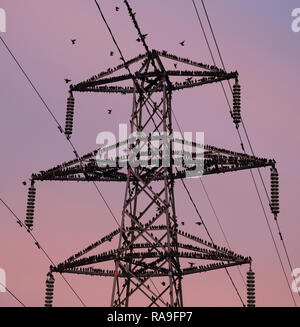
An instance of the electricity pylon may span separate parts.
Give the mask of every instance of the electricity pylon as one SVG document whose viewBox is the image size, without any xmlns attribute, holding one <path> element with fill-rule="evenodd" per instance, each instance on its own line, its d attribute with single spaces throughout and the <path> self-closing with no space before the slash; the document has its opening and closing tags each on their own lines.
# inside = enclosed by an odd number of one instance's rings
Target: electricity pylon
<svg viewBox="0 0 300 327">
<path fill-rule="evenodd" d="M 147 306 L 183 306 L 182 278 L 187 275 L 195 274 L 247 264 L 251 265 L 252 258 L 239 255 L 228 249 L 216 245 L 211 239 L 204 240 L 197 236 L 184 232 L 179 226 L 179 220 L 176 213 L 175 183 L 198 173 L 199 166 L 203 175 L 224 173 L 269 166 L 274 169 L 275 161 L 192 142 L 192 149 L 202 146 L 202 157 L 195 157 L 195 150 L 188 154 L 183 151 L 179 157 L 175 150 L 181 142 L 169 136 L 174 135 L 172 105 L 172 93 L 183 89 L 202 86 L 228 80 L 234 80 L 233 105 L 233 120 L 237 126 L 240 122 L 240 91 L 237 72 L 227 72 L 214 66 L 207 65 L 169 54 L 165 51 L 153 50 L 71 87 L 68 102 L 65 133 L 70 137 L 72 133 L 74 109 L 74 92 L 93 92 L 131 94 L 133 98 L 130 119 L 130 133 L 141 136 L 127 142 L 119 142 L 114 146 L 120 153 L 114 158 L 107 158 L 107 165 L 100 164 L 100 158 L 107 148 L 101 148 L 80 157 L 75 151 L 77 158 L 48 170 L 32 175 L 30 196 L 35 193 L 35 181 L 120 182 L 125 183 L 123 208 L 119 228 L 89 246 L 55 267 L 50 267 L 49 281 L 53 281 L 53 272 L 109 277 L 113 279 L 110 306 L 128 306 L 144 296 Z M 254 305 L 254 277 L 251 271 L 248 292 L 248 305 Z M 163 61 L 171 61 L 176 66 L 186 66 L 186 70 L 166 69 Z M 167 145 L 150 137 L 156 133 L 167 137 L 169 141 Z M 28 227 L 32 227 L 33 211 L 31 203 L 26 220 Z M 134 154 L 133 165 L 129 164 L 132 153 Z M 129 80 L 134 84 L 123 85 Z M 132 74 L 132 66 L 138 66 Z M 49 306 L 49 295 L 46 301 Z M 125 68 L 127 73 L 121 73 Z M 148 159 L 143 161 L 146 154 Z M 104 246 L 109 243 L 109 248 Z"/>
</svg>

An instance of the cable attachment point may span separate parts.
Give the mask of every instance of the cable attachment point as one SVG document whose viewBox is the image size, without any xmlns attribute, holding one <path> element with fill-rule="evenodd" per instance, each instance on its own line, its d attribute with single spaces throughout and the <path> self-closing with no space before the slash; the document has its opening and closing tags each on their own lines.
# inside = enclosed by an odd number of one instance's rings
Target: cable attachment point
<svg viewBox="0 0 300 327">
<path fill-rule="evenodd" d="M 34 211 L 35 207 L 36 191 L 34 184 L 34 179 L 33 181 L 32 179 L 30 188 L 28 190 L 27 208 L 26 215 L 25 224 L 29 231 L 31 231 L 33 227 Z"/>
<path fill-rule="evenodd" d="M 236 128 L 238 128 L 241 121 L 241 88 L 239 84 L 237 79 L 236 82 L 233 86 L 233 110 L 232 115 L 233 121 L 236 126 Z"/>
<path fill-rule="evenodd" d="M 75 101 L 72 92 L 70 92 L 70 95 L 67 100 L 67 109 L 66 113 L 65 130 L 65 134 L 67 137 L 69 140 L 72 134 L 73 126 L 74 113 L 74 109 Z"/>
</svg>

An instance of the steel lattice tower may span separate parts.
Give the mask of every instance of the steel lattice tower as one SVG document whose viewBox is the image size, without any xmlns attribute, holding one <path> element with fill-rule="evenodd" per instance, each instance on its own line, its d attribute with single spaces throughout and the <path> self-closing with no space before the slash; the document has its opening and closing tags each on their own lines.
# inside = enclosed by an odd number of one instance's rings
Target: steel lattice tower
<svg viewBox="0 0 300 327">
<path fill-rule="evenodd" d="M 138 165 L 134 167 L 124 163 L 128 159 L 128 155 L 117 155 L 115 168 L 109 165 L 100 168 L 98 163 L 99 149 L 80 157 L 76 153 L 76 159 L 61 164 L 51 169 L 32 175 L 27 214 L 27 227 L 32 228 L 36 181 L 121 182 L 125 183 L 125 192 L 120 227 L 55 267 L 50 267 L 50 278 L 52 284 L 54 272 L 109 277 L 113 278 L 110 306 L 129 306 L 131 298 L 143 294 L 149 306 L 183 306 L 182 282 L 183 276 L 252 263 L 252 259 L 235 253 L 225 248 L 185 232 L 179 228 L 174 191 L 176 181 L 184 180 L 197 166 L 187 166 L 183 154 L 181 167 L 175 165 L 174 150 L 175 141 L 171 140 L 168 151 L 170 164 L 166 166 L 164 160 L 164 149 L 152 143 L 149 137 L 146 152 L 151 155 L 155 154 L 158 159 L 158 165 Z M 144 54 L 71 87 L 68 102 L 67 119 L 65 133 L 70 137 L 72 133 L 72 122 L 74 111 L 74 92 L 89 92 L 129 94 L 133 97 L 130 121 L 130 132 L 149 134 L 154 132 L 169 135 L 173 134 L 172 111 L 172 93 L 183 89 L 211 84 L 226 80 L 235 81 L 234 106 L 235 110 L 233 118 L 236 125 L 240 121 L 238 101 L 239 97 L 238 72 L 228 73 L 221 69 L 175 56 L 163 51 L 152 50 Z M 203 149 L 203 175 L 217 174 L 270 166 L 274 173 L 275 161 L 205 145 Z M 127 150 L 136 152 L 136 158 L 140 159 L 145 151 L 143 140 L 138 139 L 134 142 L 129 142 Z M 185 70 L 166 70 L 162 60 L 169 60 L 190 68 Z M 248 293 L 248 305 L 254 304 L 254 282 L 250 281 L 251 289 Z M 101 246 L 112 241 L 116 242 L 115 248 L 111 247 L 109 251 L 101 251 Z M 53 294 L 53 290 L 46 294 L 46 304 L 50 305 Z M 152 288 L 152 279 L 158 279 L 160 283 L 159 287 Z M 203 264 L 191 263 L 186 267 L 186 260 L 192 260 Z M 119 149 L 123 144 L 117 143 L 114 148 Z M 138 66 L 132 74 L 131 69 L 133 65 Z M 129 80 L 131 86 L 123 86 Z M 127 73 L 121 74 L 125 68 Z M 100 267 L 94 267 L 98 263 Z"/>
</svg>

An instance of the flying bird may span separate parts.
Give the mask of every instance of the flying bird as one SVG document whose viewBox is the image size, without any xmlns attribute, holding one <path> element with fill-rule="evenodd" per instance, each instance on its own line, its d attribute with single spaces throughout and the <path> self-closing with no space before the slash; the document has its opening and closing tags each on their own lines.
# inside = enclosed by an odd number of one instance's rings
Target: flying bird
<svg viewBox="0 0 300 327">
<path fill-rule="evenodd" d="M 197 225 L 201 226 L 203 224 L 200 222 L 196 222 Z"/>
<path fill-rule="evenodd" d="M 108 114 L 111 114 L 112 110 L 110 109 L 108 109 Z"/>
<path fill-rule="evenodd" d="M 186 79 L 186 81 L 191 82 L 192 81 L 192 77 L 190 77 Z"/>
<path fill-rule="evenodd" d="M 112 51 L 110 51 L 110 56 L 113 56 L 114 54 L 114 52 Z"/>
<path fill-rule="evenodd" d="M 119 11 L 119 7 L 115 7 L 115 10 L 118 11 Z"/>
<path fill-rule="evenodd" d="M 163 287 L 164 285 L 165 287 L 166 283 L 164 281 L 161 283 Z"/>
<path fill-rule="evenodd" d="M 76 39 L 72 39 L 71 41 L 74 46 L 76 43 Z"/>
<path fill-rule="evenodd" d="M 69 79 L 64 79 L 66 84 L 70 83 L 72 81 Z"/>
<path fill-rule="evenodd" d="M 185 45 L 185 41 L 183 41 L 179 43 L 182 47 L 183 46 Z"/>
<path fill-rule="evenodd" d="M 25 187 L 27 185 L 26 181 L 23 181 L 22 183 Z"/>
<path fill-rule="evenodd" d="M 175 62 L 174 67 L 177 68 L 177 64 Z"/>
<path fill-rule="evenodd" d="M 196 264 L 193 262 L 188 262 L 190 265 L 190 267 L 192 267 Z"/>
<path fill-rule="evenodd" d="M 182 222 L 180 223 L 183 225 L 186 223 Z"/>
</svg>

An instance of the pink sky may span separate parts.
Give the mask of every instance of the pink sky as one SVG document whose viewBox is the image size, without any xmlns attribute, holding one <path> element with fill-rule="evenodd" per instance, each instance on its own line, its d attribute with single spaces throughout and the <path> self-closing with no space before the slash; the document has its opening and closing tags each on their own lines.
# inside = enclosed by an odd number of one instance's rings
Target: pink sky
<svg viewBox="0 0 300 327">
<path fill-rule="evenodd" d="M 207 6 L 228 72 L 238 70 L 242 89 L 242 113 L 256 156 L 276 159 L 279 172 L 281 210 L 279 221 L 294 269 L 300 266 L 299 247 L 299 174 L 297 170 L 299 159 L 299 68 L 300 34 L 291 31 L 291 11 L 300 4 L 296 1 L 267 0 L 246 2 L 239 0 L 209 0 Z M 1 34 L 45 99 L 63 126 L 68 89 L 63 80 L 67 77 L 76 83 L 119 63 L 119 56 L 109 56 L 111 49 L 117 53 L 93 1 L 68 0 L 47 2 L 34 0 L 1 0 L 0 7 L 7 11 L 7 32 Z M 1 118 L 0 122 L 1 174 L 0 195 L 24 220 L 28 189 L 21 184 L 33 173 L 50 168 L 73 157 L 72 151 L 57 129 L 51 118 L 2 44 L 0 42 L 0 80 Z M 204 177 L 204 181 L 233 250 L 243 255 L 252 257 L 257 279 L 257 306 L 293 306 L 290 294 L 280 267 L 249 171 Z M 58 263 L 116 228 L 116 224 L 91 184 L 77 184 L 43 182 L 38 183 L 34 232 L 53 260 Z M 151 48 L 166 50 L 179 56 L 210 64 L 211 60 L 191 1 L 167 0 L 131 1 L 143 32 L 148 34 L 148 43 Z M 6 271 L 7 285 L 27 306 L 43 306 L 45 280 L 50 264 L 28 236 L 24 228 L 20 228 L 5 207 L 0 206 L 0 267 Z M 240 152 L 239 141 L 223 95 L 218 84 L 173 94 L 173 109 L 184 131 L 205 131 L 205 143 Z M 127 123 L 131 107 L 131 97 L 96 94 L 76 94 L 76 108 L 73 141 L 81 155 L 96 148 L 96 135 L 103 130 L 118 131 L 118 123 Z M 210 272 L 184 279 L 184 302 L 186 306 L 240 306 L 239 301 L 224 271 Z M 107 1 L 99 1 L 126 59 L 145 52 L 136 40 L 137 36 L 122 1 Z M 88 306 L 109 306 L 112 280 L 66 275 Z M 225 246 L 225 242 L 198 180 L 189 180 L 188 186 L 211 233 L 218 244 Z M 177 213 L 186 223 L 184 229 L 192 234 L 197 216 L 181 186 L 177 183 Z M 124 185 L 100 184 L 100 188 L 116 216 L 120 218 Z M 81 305 L 59 276 L 56 277 L 54 306 L 75 306 Z M 290 284 L 292 279 L 266 198 L 259 182 L 260 189 L 272 228 L 286 267 Z M 7 293 L 0 293 L 0 306 L 14 306 L 19 304 Z M 231 269 L 232 277 L 245 298 L 246 290 L 236 269 Z M 269 186 L 269 169 L 261 169 L 268 188 Z M 207 238 L 204 231 L 199 228 L 199 237 Z M 71 38 L 77 38 L 77 45 L 72 47 Z M 113 110 L 111 117 L 105 113 L 108 107 Z M 177 44 L 182 40 L 186 41 L 185 48 Z M 113 9 L 117 4 L 121 8 L 117 14 Z M 296 302 L 300 304 L 299 296 L 295 294 Z M 240 269 L 246 273 L 246 266 Z"/>
</svg>

